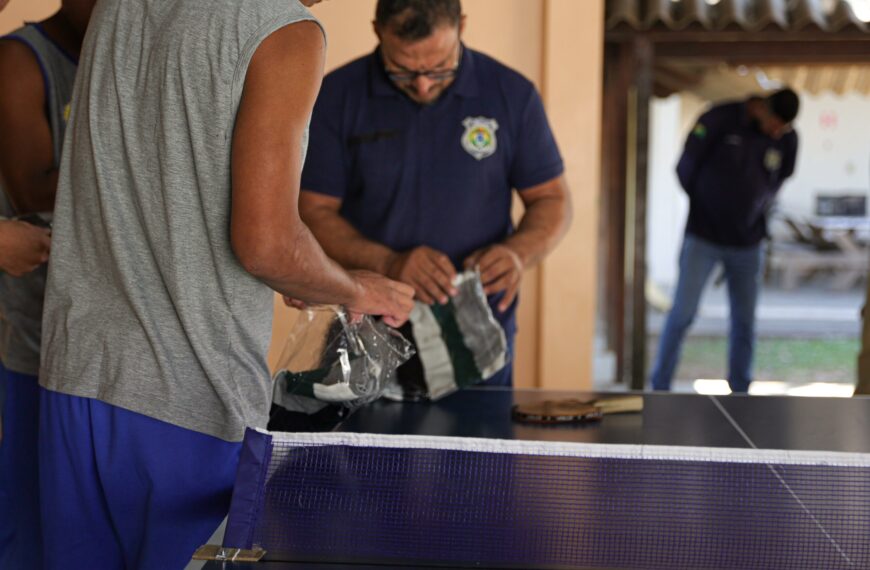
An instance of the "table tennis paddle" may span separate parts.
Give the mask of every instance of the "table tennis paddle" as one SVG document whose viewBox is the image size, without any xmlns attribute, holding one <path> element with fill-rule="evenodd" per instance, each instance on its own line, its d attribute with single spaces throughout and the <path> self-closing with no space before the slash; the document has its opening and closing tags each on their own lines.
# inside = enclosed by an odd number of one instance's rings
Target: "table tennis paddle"
<svg viewBox="0 0 870 570">
<path fill-rule="evenodd" d="M 626 396 L 610 396 L 597 399 L 590 402 L 594 406 L 599 407 L 604 415 L 640 412 L 643 410 L 643 397 L 639 395 L 628 395 Z"/>
<path fill-rule="evenodd" d="M 588 402 L 572 398 L 557 400 L 550 400 L 514 405 L 512 409 L 512 417 L 515 421 L 523 423 L 544 424 L 585 423 L 599 421 L 607 414 L 638 412 L 643 409 L 643 399 L 639 396 L 621 396 L 602 398 Z"/>
<path fill-rule="evenodd" d="M 545 400 L 545 401 L 514 405 L 512 409 L 512 418 L 516 421 L 524 423 L 546 424 L 579 423 L 597 421 L 601 419 L 603 415 L 600 407 L 575 399 L 564 399 L 562 400 Z"/>
</svg>

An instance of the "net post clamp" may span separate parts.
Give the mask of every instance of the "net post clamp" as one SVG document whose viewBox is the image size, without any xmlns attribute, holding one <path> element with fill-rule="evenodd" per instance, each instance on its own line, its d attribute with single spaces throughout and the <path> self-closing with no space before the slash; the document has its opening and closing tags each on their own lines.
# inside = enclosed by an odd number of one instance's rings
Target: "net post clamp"
<svg viewBox="0 0 870 570">
<path fill-rule="evenodd" d="M 260 548 L 247 549 L 231 548 L 215 545 L 208 544 L 200 547 L 196 550 L 192 557 L 195 560 L 238 562 L 258 562 L 265 556 L 266 551 Z"/>
</svg>

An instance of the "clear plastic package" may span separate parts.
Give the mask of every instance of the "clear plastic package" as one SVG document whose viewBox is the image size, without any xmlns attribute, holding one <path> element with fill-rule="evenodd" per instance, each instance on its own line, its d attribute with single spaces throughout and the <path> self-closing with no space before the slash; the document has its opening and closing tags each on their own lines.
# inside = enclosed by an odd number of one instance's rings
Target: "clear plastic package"
<svg viewBox="0 0 870 570">
<path fill-rule="evenodd" d="M 269 429 L 280 431 L 298 431 L 328 429 L 356 409 L 378 399 L 395 376 L 397 368 L 413 355 L 413 347 L 402 335 L 381 321 L 365 315 L 352 323 L 344 308 L 331 306 L 305 309 L 288 336 L 274 376 L 273 398 Z"/>
</svg>

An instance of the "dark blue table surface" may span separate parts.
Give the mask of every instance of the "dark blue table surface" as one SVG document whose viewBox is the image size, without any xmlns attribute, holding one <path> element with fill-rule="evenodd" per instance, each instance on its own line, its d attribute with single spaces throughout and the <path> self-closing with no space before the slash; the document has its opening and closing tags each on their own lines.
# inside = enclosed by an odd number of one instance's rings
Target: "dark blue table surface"
<svg viewBox="0 0 870 570">
<path fill-rule="evenodd" d="M 571 397 L 586 401 L 604 397 L 618 397 L 627 395 L 584 392 L 565 392 L 534 390 L 467 389 L 433 403 L 398 403 L 382 400 L 358 411 L 340 426 L 338 431 L 509 439 L 513 440 L 718 447 L 751 447 L 743 433 L 759 448 L 771 449 L 870 452 L 870 398 L 809 398 L 782 396 L 710 396 L 691 394 L 635 393 L 643 399 L 643 413 L 616 414 L 605 416 L 602 422 L 553 426 L 520 424 L 513 421 L 510 414 L 513 404 Z"/>
</svg>

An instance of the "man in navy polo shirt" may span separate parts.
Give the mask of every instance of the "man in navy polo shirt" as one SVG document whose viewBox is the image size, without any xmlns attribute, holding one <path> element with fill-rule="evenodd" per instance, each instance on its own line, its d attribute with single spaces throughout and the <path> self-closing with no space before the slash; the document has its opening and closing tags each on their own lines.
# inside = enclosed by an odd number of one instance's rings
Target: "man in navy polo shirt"
<svg viewBox="0 0 870 570">
<path fill-rule="evenodd" d="M 331 73 L 325 79 L 311 121 L 310 151 L 303 171 L 300 213 L 328 254 L 348 268 L 366 268 L 414 286 L 418 302 L 444 304 L 455 291 L 451 283 L 458 269 L 478 266 L 490 304 L 512 347 L 516 326 L 516 299 L 522 271 L 540 261 L 560 241 L 570 222 L 570 197 L 563 174 L 563 164 L 538 94 L 529 80 L 484 54 L 469 49 L 461 41 L 465 18 L 458 0 L 378 0 L 374 29 L 380 42 L 377 50 Z M 517 228 L 511 222 L 512 189 L 517 190 L 526 210 Z M 512 385 L 511 365 L 487 382 L 496 385 Z"/>
<path fill-rule="evenodd" d="M 680 256 L 680 272 L 672 309 L 666 322 L 652 376 L 653 389 L 668 390 L 678 362 L 683 339 L 696 314 L 703 289 L 715 266 L 721 263 L 727 280 L 731 315 L 728 381 L 733 392 L 747 392 L 750 384 L 754 342 L 755 312 L 763 266 L 763 240 L 767 236 L 766 215 L 784 181 L 794 173 L 799 138 L 790 126 L 799 110 L 799 97 L 788 88 L 764 98 L 757 97 L 714 107 L 701 116 L 687 140 L 677 171 L 680 182 L 689 197 L 690 209 Z"/>
</svg>

